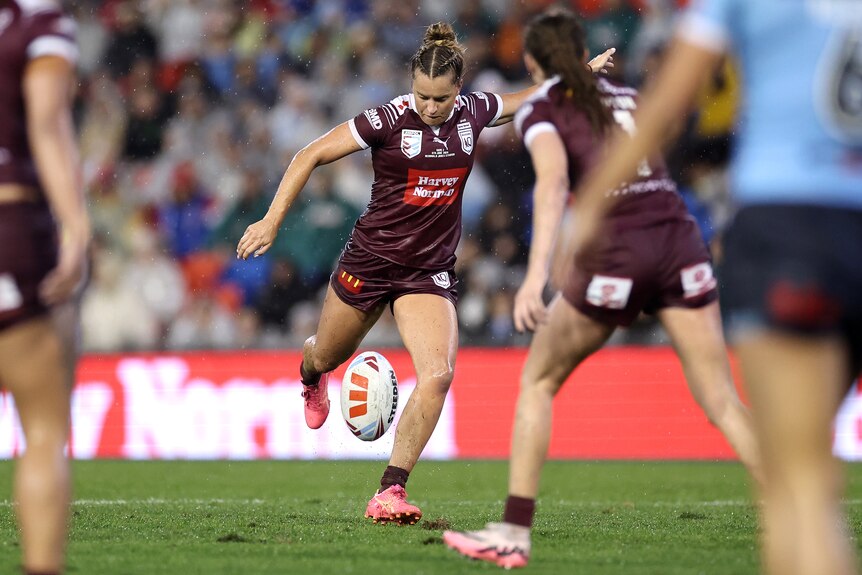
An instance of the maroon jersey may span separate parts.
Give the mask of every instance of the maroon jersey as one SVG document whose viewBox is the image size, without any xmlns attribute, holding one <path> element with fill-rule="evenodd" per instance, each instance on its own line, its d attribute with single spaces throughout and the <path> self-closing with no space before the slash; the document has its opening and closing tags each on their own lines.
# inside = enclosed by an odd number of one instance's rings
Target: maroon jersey
<svg viewBox="0 0 862 575">
<path fill-rule="evenodd" d="M 26 128 L 26 117 L 22 89 L 23 73 L 28 61 L 43 56 L 60 56 L 74 63 L 77 58 L 77 50 L 74 38 L 75 26 L 74 21 L 65 16 L 56 3 L 48 0 L 11 0 L 0 3 L 0 183 L 16 183 L 38 187 L 38 180 L 30 151 Z"/>
<path fill-rule="evenodd" d="M 403 266 L 432 270 L 447 270 L 454 265 L 456 248 L 460 240 L 462 192 L 473 165 L 477 138 L 483 129 L 498 119 L 502 110 L 502 100 L 494 93 L 475 92 L 458 96 L 451 116 L 441 125 L 433 128 L 424 123 L 416 112 L 413 95 L 401 96 L 382 106 L 368 110 L 349 121 L 352 134 L 362 148 L 371 148 L 374 178 L 370 203 L 356 224 L 351 240 L 369 253 Z"/>
<path fill-rule="evenodd" d="M 575 188 L 579 180 L 600 161 L 604 152 L 603 137 L 594 131 L 586 114 L 575 99 L 566 95 L 566 87 L 556 77 L 545 82 L 518 111 L 515 117 L 516 128 L 528 149 L 536 135 L 550 130 L 558 133 L 566 148 L 571 187 Z M 620 197 L 608 215 L 610 223 L 615 229 L 649 226 L 664 221 L 686 219 L 688 211 L 672 180 L 661 156 L 642 160 L 639 166 L 637 178 L 606 194 Z M 609 108 L 613 118 L 620 128 L 630 133 L 635 131 L 633 114 L 637 106 L 637 90 L 600 77 L 596 83 L 604 104 Z"/>
</svg>

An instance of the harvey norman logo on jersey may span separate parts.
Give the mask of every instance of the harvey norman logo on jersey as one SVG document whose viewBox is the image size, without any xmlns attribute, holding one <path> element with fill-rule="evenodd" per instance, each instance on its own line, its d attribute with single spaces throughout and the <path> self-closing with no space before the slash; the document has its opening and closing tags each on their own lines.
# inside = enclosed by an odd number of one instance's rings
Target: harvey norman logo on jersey
<svg viewBox="0 0 862 575">
<path fill-rule="evenodd" d="M 467 168 L 459 168 L 444 170 L 421 170 L 409 169 L 407 184 L 404 195 L 404 203 L 419 206 L 448 205 L 453 203 L 460 194 L 467 176 Z"/>
</svg>

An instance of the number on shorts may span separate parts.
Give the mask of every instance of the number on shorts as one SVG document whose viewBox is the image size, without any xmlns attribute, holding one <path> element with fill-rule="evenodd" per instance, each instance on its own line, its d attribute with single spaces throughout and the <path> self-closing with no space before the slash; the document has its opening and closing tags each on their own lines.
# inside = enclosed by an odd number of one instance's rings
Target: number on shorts
<svg viewBox="0 0 862 575">
<path fill-rule="evenodd" d="M 614 121 L 628 134 L 633 137 L 637 131 L 633 115 L 629 110 L 613 110 Z M 646 178 L 652 175 L 652 171 L 648 161 L 645 157 L 639 163 L 637 171 L 637 175 L 642 178 Z"/>
</svg>

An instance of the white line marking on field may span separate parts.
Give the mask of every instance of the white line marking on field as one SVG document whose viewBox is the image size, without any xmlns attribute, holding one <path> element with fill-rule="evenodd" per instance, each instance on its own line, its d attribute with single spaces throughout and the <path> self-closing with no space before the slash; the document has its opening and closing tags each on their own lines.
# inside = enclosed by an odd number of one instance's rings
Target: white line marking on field
<svg viewBox="0 0 862 575">
<path fill-rule="evenodd" d="M 283 499 L 274 500 L 254 499 L 229 499 L 219 498 L 205 499 L 183 498 L 176 499 L 154 498 L 144 499 L 79 499 L 72 502 L 73 506 L 94 506 L 151 505 L 271 505 L 286 503 Z M 734 507 L 751 505 L 752 501 L 739 499 L 740 500 L 684 501 L 658 501 L 648 502 L 626 501 L 604 501 L 574 502 L 566 500 L 546 501 L 555 505 L 573 507 L 630 507 L 634 508 L 697 507 Z M 437 501 L 438 505 L 442 506 L 455 505 L 461 506 L 470 505 L 494 504 L 494 501 Z M 850 499 L 843 502 L 847 506 L 862 506 L 862 499 Z M 0 507 L 9 507 L 14 504 L 11 500 L 0 500 Z M 291 502 L 302 503 L 302 499 L 295 499 Z"/>
<path fill-rule="evenodd" d="M 80 499 L 72 501 L 72 505 L 87 506 L 144 505 L 230 505 L 259 505 L 269 503 L 265 500 L 259 499 L 224 499 L 220 498 L 206 499 L 190 499 L 186 498 L 180 499 L 146 498 L 148 499 Z M 0 506 L 7 507 L 13 504 L 10 500 L 1 500 Z"/>
</svg>

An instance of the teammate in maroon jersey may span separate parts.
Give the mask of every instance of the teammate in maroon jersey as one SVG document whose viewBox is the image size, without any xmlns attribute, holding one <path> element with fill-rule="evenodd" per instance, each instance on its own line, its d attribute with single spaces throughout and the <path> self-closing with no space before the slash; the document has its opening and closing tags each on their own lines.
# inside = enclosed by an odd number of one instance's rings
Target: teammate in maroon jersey
<svg viewBox="0 0 862 575">
<path fill-rule="evenodd" d="M 458 335 L 456 314 L 457 280 L 453 272 L 455 252 L 461 233 L 462 190 L 473 165 L 477 140 L 483 128 L 509 121 L 533 88 L 504 95 L 479 92 L 461 95 L 464 71 L 463 50 L 449 24 L 439 23 L 427 28 L 424 41 L 411 60 L 412 91 L 343 123 L 302 149 L 289 165 L 266 217 L 248 228 L 238 245 L 237 254 L 243 258 L 267 252 L 285 215 L 315 167 L 332 162 L 352 153 L 371 147 L 374 177 L 370 203 L 353 230 L 330 282 L 316 335 L 306 340 L 300 372 L 304 386 L 306 424 L 313 429 L 322 426 L 329 412 L 327 382 L 330 372 L 349 359 L 386 307 L 390 306 L 416 371 L 417 385 L 400 418 L 390 462 L 382 477 L 380 489 L 370 500 L 365 514 L 378 522 L 416 523 L 422 511 L 407 502 L 404 486 L 438 421 L 454 372 Z M 613 53 L 609 50 L 591 64 L 600 69 Z"/>
<path fill-rule="evenodd" d="M 45 0 L 21 0 L 0 2 L 0 386 L 12 393 L 26 440 L 26 451 L 17 463 L 14 489 L 22 543 L 24 572 L 31 574 L 60 573 L 63 568 L 70 492 L 69 466 L 64 454 L 69 425 L 73 364 L 74 298 L 82 281 L 90 230 L 84 203 L 71 115 L 71 98 L 77 53 L 73 21 L 63 15 L 55 3 Z"/>
<path fill-rule="evenodd" d="M 571 187 L 601 159 L 605 135 L 614 124 L 629 132 L 634 129 L 632 114 L 638 101 L 635 89 L 589 74 L 579 62 L 585 52 L 583 30 L 572 13 L 554 10 L 539 16 L 526 28 L 525 63 L 540 87 L 516 114 L 515 123 L 531 155 L 536 176 L 533 232 L 527 275 L 515 298 L 514 321 L 517 329 L 536 331 L 522 374 L 513 435 L 508 494 L 502 523 L 491 523 L 483 530 L 465 533 L 446 531 L 443 541 L 463 554 L 505 567 L 522 567 L 528 562 L 530 534 L 540 476 L 550 440 L 552 400 L 573 370 L 606 342 L 617 326 L 629 325 L 641 311 L 656 313 L 670 336 L 694 396 L 712 422 L 723 432 L 749 470 L 756 475 L 760 472 L 749 414 L 735 392 L 722 333 L 715 282 L 707 249 L 660 157 L 645 159 L 640 164 L 636 178 L 613 191 L 619 197 L 602 231 L 601 239 L 573 268 L 547 309 L 541 296 L 547 282 L 553 248 Z"/>
</svg>

